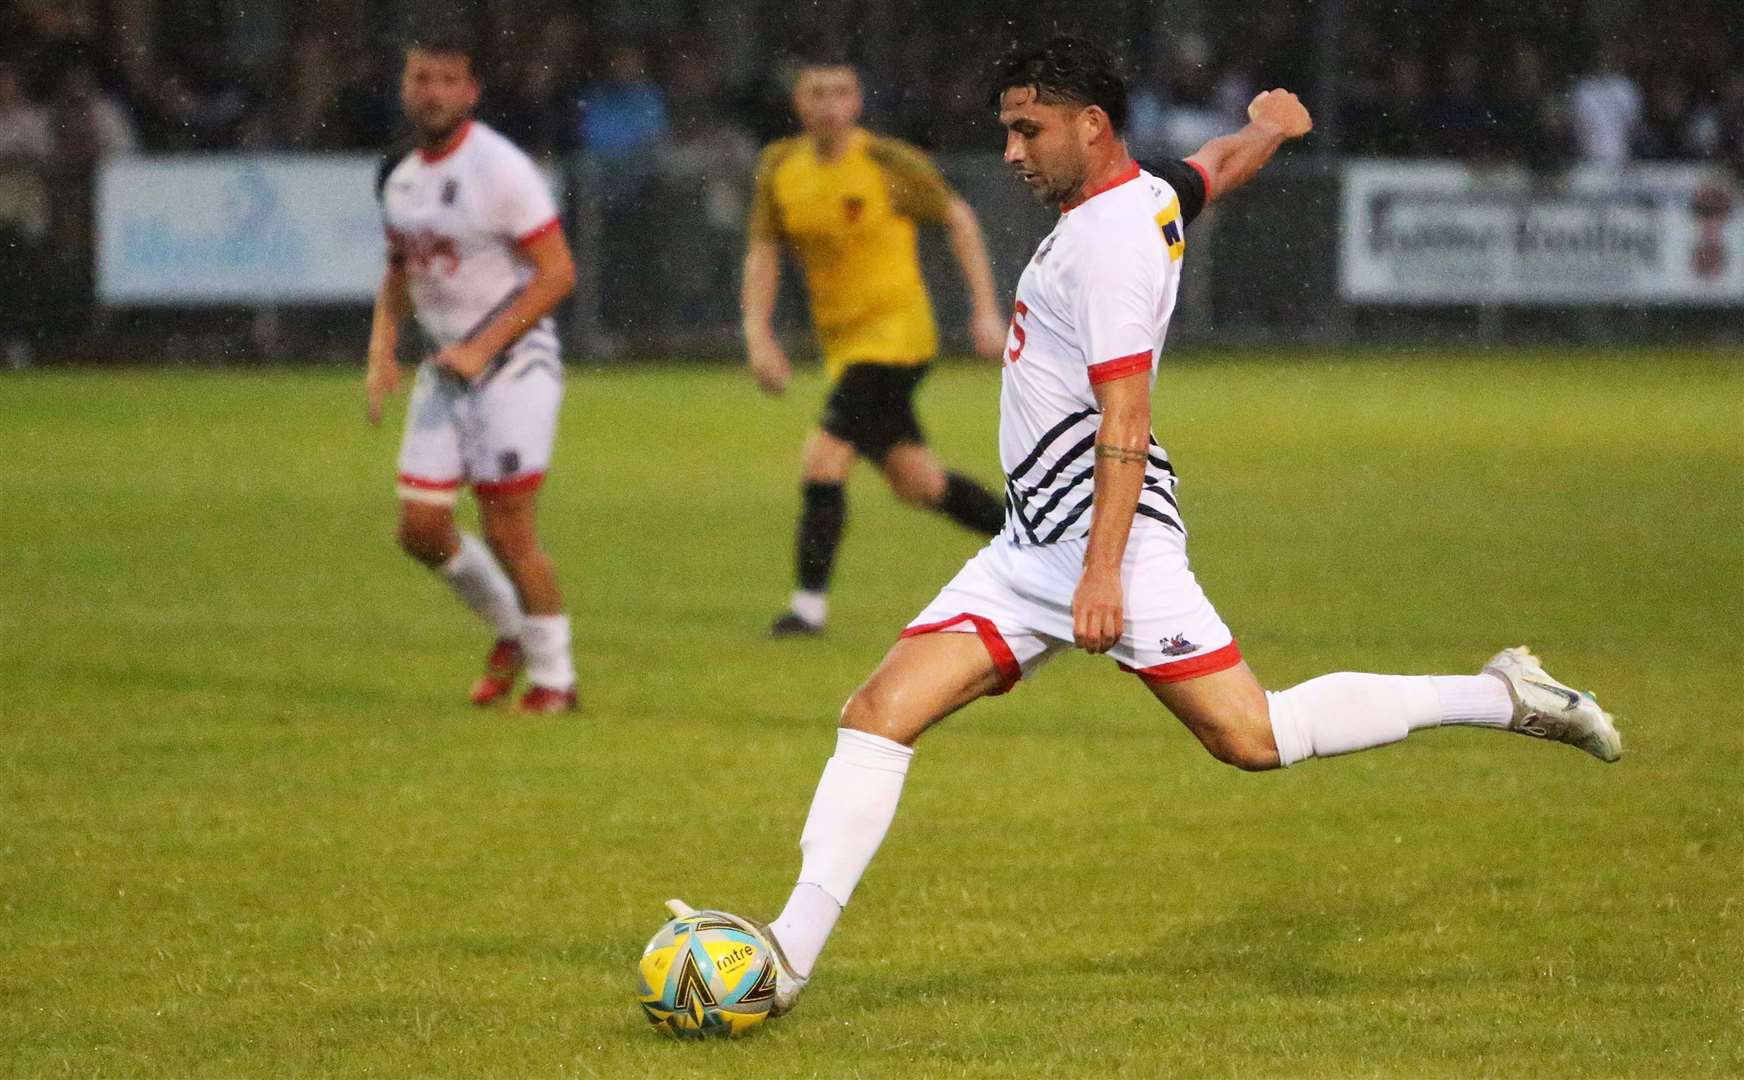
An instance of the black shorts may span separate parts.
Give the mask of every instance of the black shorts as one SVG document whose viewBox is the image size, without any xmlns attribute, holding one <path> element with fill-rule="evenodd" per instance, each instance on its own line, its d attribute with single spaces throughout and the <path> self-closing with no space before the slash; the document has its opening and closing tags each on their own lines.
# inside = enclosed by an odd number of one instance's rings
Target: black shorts
<svg viewBox="0 0 1744 1080">
<path fill-rule="evenodd" d="M 855 363 L 848 366 L 828 396 L 820 422 L 822 430 L 853 445 L 859 454 L 876 463 L 881 463 L 893 447 L 905 443 L 925 445 L 925 437 L 913 408 L 913 393 L 930 368 L 927 364 L 901 366 L 875 363 Z"/>
</svg>

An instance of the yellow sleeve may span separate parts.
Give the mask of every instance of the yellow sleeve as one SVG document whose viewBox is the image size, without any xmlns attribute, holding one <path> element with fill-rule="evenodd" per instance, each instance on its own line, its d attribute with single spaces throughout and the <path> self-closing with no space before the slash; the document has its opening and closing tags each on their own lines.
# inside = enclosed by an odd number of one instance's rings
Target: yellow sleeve
<svg viewBox="0 0 1744 1080">
<path fill-rule="evenodd" d="M 780 240 L 782 236 L 781 212 L 775 193 L 774 177 L 779 166 L 793 150 L 793 139 L 784 139 L 768 145 L 760 155 L 756 171 L 747 230 L 750 237 L 758 239 Z"/>
<path fill-rule="evenodd" d="M 896 139 L 880 136 L 873 139 L 868 151 L 885 175 L 894 207 L 898 213 L 922 225 L 944 225 L 950 204 L 957 196 L 935 166 L 922 152 Z"/>
</svg>

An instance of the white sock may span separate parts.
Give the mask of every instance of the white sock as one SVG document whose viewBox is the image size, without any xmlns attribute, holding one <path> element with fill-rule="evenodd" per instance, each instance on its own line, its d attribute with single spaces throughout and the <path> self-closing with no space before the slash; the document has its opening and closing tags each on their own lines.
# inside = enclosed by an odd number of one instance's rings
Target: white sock
<svg viewBox="0 0 1744 1080">
<path fill-rule="evenodd" d="M 524 617 L 521 641 L 526 656 L 528 681 L 534 685 L 556 690 L 569 690 L 574 686 L 576 679 L 570 651 L 571 643 L 570 621 L 566 615 L 529 615 Z"/>
<path fill-rule="evenodd" d="M 1440 725 L 1443 717 L 1441 700 L 1430 677 L 1367 674 L 1343 672 L 1318 677 L 1281 692 L 1267 692 L 1272 727 L 1282 766 L 1287 766 L 1310 757 L 1327 757 L 1385 745 L 1405 738 L 1411 730 Z"/>
<path fill-rule="evenodd" d="M 790 597 L 790 610 L 812 626 L 824 626 L 827 613 L 827 593 L 821 591 L 795 590 Z"/>
<path fill-rule="evenodd" d="M 895 813 L 913 750 L 891 740 L 850 729 L 840 729 L 835 755 L 825 764 L 801 837 L 802 865 L 798 883 L 786 907 L 771 928 L 792 966 L 803 976 L 808 975 L 840 913 L 883 840 Z"/>
<path fill-rule="evenodd" d="M 1494 675 L 1481 674 L 1458 676 L 1432 676 L 1431 680 L 1441 701 L 1443 724 L 1482 726 L 1506 728 L 1512 723 L 1514 710 L 1513 700 L 1505 683 Z"/>
<path fill-rule="evenodd" d="M 802 882 L 795 887 L 783 911 L 770 926 L 771 932 L 780 944 L 783 954 L 801 978 L 808 977 L 827 939 L 841 914 L 842 906 L 819 886 Z"/>
<path fill-rule="evenodd" d="M 453 590 L 466 606 L 478 614 L 495 629 L 499 638 L 520 639 L 523 616 L 517 592 L 507 575 L 485 544 L 473 534 L 460 533 L 459 551 L 439 569 Z"/>
</svg>

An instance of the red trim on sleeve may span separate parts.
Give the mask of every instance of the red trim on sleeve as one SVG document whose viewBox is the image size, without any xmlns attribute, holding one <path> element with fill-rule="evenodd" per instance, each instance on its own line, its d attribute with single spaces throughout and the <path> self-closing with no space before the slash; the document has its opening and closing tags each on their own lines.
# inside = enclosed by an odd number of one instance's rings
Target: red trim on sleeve
<svg viewBox="0 0 1744 1080">
<path fill-rule="evenodd" d="M 1122 664 L 1122 669 L 1135 674 L 1148 683 L 1176 683 L 1226 670 L 1239 664 L 1243 659 L 1236 642 L 1232 640 L 1229 644 L 1212 651 L 1142 669 L 1135 669 Z"/>
<path fill-rule="evenodd" d="M 444 144 L 433 151 L 420 146 L 417 152 L 423 162 L 433 164 L 442 161 L 458 150 L 472 130 L 473 121 L 468 118 Z"/>
<path fill-rule="evenodd" d="M 1088 370 L 1090 380 L 1093 385 L 1122 378 L 1150 370 L 1153 357 L 1153 352 L 1145 351 L 1091 365 Z"/>
<path fill-rule="evenodd" d="M 459 478 L 440 480 L 422 477 L 402 472 L 398 474 L 397 479 L 398 483 L 407 487 L 420 490 L 439 491 L 449 491 L 458 489 L 463 481 Z"/>
<path fill-rule="evenodd" d="M 475 494 L 481 497 L 489 497 L 526 492 L 538 489 L 542 483 L 545 473 L 540 471 L 500 481 L 476 482 L 473 486 Z"/>
<path fill-rule="evenodd" d="M 1205 192 L 1205 203 L 1211 202 L 1215 196 L 1208 170 L 1200 163 L 1190 158 L 1185 162 L 1194 168 L 1200 175 L 1204 184 Z"/>
<path fill-rule="evenodd" d="M 938 622 L 910 626 L 901 631 L 900 638 L 905 639 L 931 633 L 950 630 L 964 622 L 970 623 L 994 662 L 1000 677 L 999 685 L 987 695 L 994 696 L 1008 692 L 1021 678 L 1023 672 L 1009 646 L 992 621 L 986 617 L 966 613 Z"/>
<path fill-rule="evenodd" d="M 1106 184 L 1090 191 L 1079 198 L 1062 204 L 1061 213 L 1069 212 L 1093 198 L 1139 177 L 1141 171 L 1136 161 L 1129 160 L 1127 166 L 1117 177 Z"/>
<path fill-rule="evenodd" d="M 515 244 L 524 250 L 540 238 L 561 229 L 561 224 L 558 218 L 553 218 L 516 238 Z"/>
</svg>

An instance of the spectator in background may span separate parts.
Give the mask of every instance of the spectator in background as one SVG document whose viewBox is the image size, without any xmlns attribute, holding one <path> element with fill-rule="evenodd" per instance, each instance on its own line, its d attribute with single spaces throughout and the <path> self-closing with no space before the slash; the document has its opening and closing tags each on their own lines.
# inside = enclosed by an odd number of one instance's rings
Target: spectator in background
<svg viewBox="0 0 1744 1080">
<path fill-rule="evenodd" d="M 371 53 L 360 49 L 349 50 L 337 68 L 339 74 L 330 99 L 318 127 L 319 137 L 316 144 L 319 149 L 379 151 L 393 141 L 399 130 L 400 112 L 397 90 L 400 80 L 397 55 L 386 52 Z"/>
<path fill-rule="evenodd" d="M 484 114 L 486 121 L 534 157 L 546 157 L 574 148 L 575 126 L 556 67 L 535 53 L 514 58 L 498 68 L 484 86 Z"/>
<path fill-rule="evenodd" d="M 19 72 L 10 64 L 0 63 L 0 167 L 21 166 L 32 169 L 40 168 L 48 162 L 53 150 L 49 111 L 28 97 Z"/>
<path fill-rule="evenodd" d="M 134 122 L 124 107 L 100 85 L 92 69 L 83 63 L 72 66 L 61 79 L 55 96 L 51 123 L 54 135 L 54 159 L 57 165 L 88 169 L 106 158 L 134 152 L 139 142 Z"/>
<path fill-rule="evenodd" d="M 1536 175 L 1548 175 L 1566 162 L 1568 140 L 1548 88 L 1542 57 L 1532 45 L 1522 42 L 1513 49 L 1507 68 L 1499 82 L 1494 109 L 1496 151 L 1504 158 L 1521 161 Z"/>
<path fill-rule="evenodd" d="M 656 201 L 665 209 L 650 226 L 656 231 L 649 236 L 668 250 L 685 251 L 691 256 L 666 267 L 665 321 L 670 325 L 699 328 L 730 323 L 737 317 L 736 301 L 739 246 L 750 203 L 751 181 L 759 149 L 748 132 L 721 109 L 728 95 L 720 80 L 720 65 L 705 43 L 693 42 L 674 50 L 669 68 L 671 134 L 657 149 L 658 176 Z"/>
<path fill-rule="evenodd" d="M 1420 113 L 1426 149 L 1438 155 L 1476 161 L 1493 159 L 1499 152 L 1496 124 L 1491 105 L 1485 99 L 1482 89 L 1478 56 L 1470 50 L 1461 49 L 1452 53 L 1446 61 L 1442 86 Z"/>
<path fill-rule="evenodd" d="M 1188 34 L 1167 39 L 1167 49 L 1149 78 L 1135 82 L 1129 102 L 1128 138 L 1137 153 L 1183 156 L 1225 130 L 1218 112 L 1210 43 L 1202 35 Z"/>
<path fill-rule="evenodd" d="M 1407 156 L 1419 151 L 1426 125 L 1423 118 L 1426 80 L 1422 60 L 1408 53 L 1393 58 L 1389 64 L 1382 107 L 1375 118 L 1372 136 L 1374 153 L 1383 156 Z"/>
<path fill-rule="evenodd" d="M 322 36 L 312 34 L 297 39 L 291 50 L 290 84 L 282 106 L 282 130 L 286 145 L 301 150 L 314 149 L 324 144 L 324 129 L 332 103 L 337 96 L 338 82 L 332 41 Z"/>
<path fill-rule="evenodd" d="M 665 97 L 659 85 L 648 75 L 645 57 L 641 49 L 630 44 L 619 44 L 611 49 L 608 56 L 606 78 L 585 88 L 581 96 L 580 134 L 583 148 L 608 162 L 621 163 L 665 137 L 669 128 Z"/>
<path fill-rule="evenodd" d="M 133 123 L 122 106 L 100 86 L 91 67 L 79 63 L 66 71 L 53 100 L 51 124 L 54 144 L 48 175 L 53 197 L 51 209 L 52 249 L 67 269 L 80 274 L 88 273 L 93 261 L 95 170 L 107 159 L 133 152 L 139 144 Z"/>
<path fill-rule="evenodd" d="M 224 63 L 219 57 L 190 55 L 136 90 L 143 97 L 145 142 L 155 148 L 174 150 L 207 150 L 235 148 L 239 144 L 244 125 L 256 106 L 255 99 L 245 84 L 225 71 Z"/>
<path fill-rule="evenodd" d="M 0 351 L 8 367 L 21 367 L 30 363 L 32 323 L 40 314 L 40 304 L 29 301 L 43 277 L 41 267 L 45 254 L 41 245 L 48 232 L 50 217 L 48 191 L 43 174 L 54 150 L 48 111 L 27 96 L 20 73 L 9 64 L 0 63 L 0 293 L 10 300 L 0 305 Z"/>
<path fill-rule="evenodd" d="M 1690 86 L 1680 72 L 1666 71 L 1657 74 L 1651 82 L 1644 115 L 1635 133 L 1634 155 L 1644 160 L 1681 160 L 1700 156 L 1691 137 L 1692 97 Z"/>
<path fill-rule="evenodd" d="M 1632 144 L 1644 112 L 1642 95 L 1638 85 L 1625 69 L 1620 49 L 1614 43 L 1608 42 L 1600 48 L 1593 71 L 1576 79 L 1572 90 L 1570 110 L 1577 152 L 1583 161 L 1619 168 L 1628 161 Z"/>
<path fill-rule="evenodd" d="M 1694 109 L 1689 125 L 1689 138 L 1693 150 L 1702 157 L 1723 161 L 1734 160 L 1744 181 L 1744 70 L 1737 70 L 1728 75 L 1719 88 L 1714 100 L 1704 102 Z"/>
<path fill-rule="evenodd" d="M 1345 67 L 1340 73 L 1339 92 L 1338 135 L 1341 149 L 1347 153 L 1372 154 L 1376 152 L 1377 132 L 1383 116 L 1389 107 L 1382 73 L 1388 49 L 1369 25 L 1358 22 L 1348 26 L 1344 42 Z M 1238 127 L 1225 117 L 1223 131 Z"/>
</svg>

